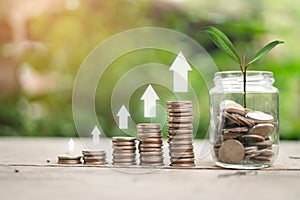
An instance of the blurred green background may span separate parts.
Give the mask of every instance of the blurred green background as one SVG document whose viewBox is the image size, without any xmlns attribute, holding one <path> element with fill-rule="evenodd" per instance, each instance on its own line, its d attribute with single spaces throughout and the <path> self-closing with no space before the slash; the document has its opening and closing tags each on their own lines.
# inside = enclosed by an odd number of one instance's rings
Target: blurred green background
<svg viewBox="0 0 300 200">
<path fill-rule="evenodd" d="M 210 54 L 220 70 L 236 70 L 240 69 L 228 57 L 220 52 L 206 36 L 198 31 L 202 26 L 213 25 L 221 29 L 229 36 L 240 51 L 252 55 L 265 44 L 272 40 L 277 39 L 284 40 L 285 44 L 278 47 L 263 59 L 251 67 L 252 70 L 264 70 L 273 71 L 276 81 L 275 86 L 280 90 L 280 135 L 282 139 L 300 140 L 300 107 L 299 103 L 300 93 L 300 44 L 298 38 L 300 34 L 300 2 L 296 0 L 258 0 L 248 1 L 226 0 L 127 0 L 12 0 L 0 0 L 0 136 L 77 136 L 72 115 L 72 95 L 73 83 L 78 69 L 85 58 L 96 45 L 113 35 L 132 28 L 153 26 L 167 28 L 182 32 L 199 42 Z M 145 63 L 154 62 L 170 65 L 176 56 L 170 53 L 152 50 L 145 52 L 135 52 L 119 58 L 106 72 L 106 78 L 100 80 L 99 85 L 105 85 L 96 95 L 96 111 L 105 134 L 111 136 L 119 133 L 110 110 L 110 99 L 113 87 L 117 80 L 131 67 Z M 208 89 L 199 91 L 198 95 L 201 113 L 200 126 L 197 137 L 204 137 L 207 131 L 209 120 L 209 100 Z M 142 86 L 135 94 L 130 103 L 130 111 L 135 121 L 146 121 L 141 114 L 143 112 L 142 103 L 138 99 L 147 86 Z M 164 105 L 164 101 L 174 98 L 170 92 L 158 85 L 154 85 L 155 89 L 163 95 L 158 103 Z M 192 73 L 190 77 L 190 83 L 206 86 L 198 73 Z M 114 64 L 120 68 L 113 68 Z"/>
</svg>

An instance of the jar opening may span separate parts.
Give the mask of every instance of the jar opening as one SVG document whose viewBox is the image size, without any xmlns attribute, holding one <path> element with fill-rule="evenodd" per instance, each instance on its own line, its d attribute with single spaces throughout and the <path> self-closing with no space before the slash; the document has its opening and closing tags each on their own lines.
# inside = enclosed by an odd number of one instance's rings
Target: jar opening
<svg viewBox="0 0 300 200">
<path fill-rule="evenodd" d="M 243 84 L 243 73 L 240 71 L 223 71 L 221 72 L 217 72 L 216 71 L 214 80 L 215 84 Z M 263 84 L 272 85 L 274 82 L 273 73 L 268 71 L 247 71 L 246 76 L 247 80 L 247 84 Z"/>
</svg>

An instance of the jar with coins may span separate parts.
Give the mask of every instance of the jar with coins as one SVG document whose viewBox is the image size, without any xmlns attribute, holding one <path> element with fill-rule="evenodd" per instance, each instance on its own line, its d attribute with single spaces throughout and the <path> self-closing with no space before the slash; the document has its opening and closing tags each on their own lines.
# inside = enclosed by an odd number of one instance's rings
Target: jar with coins
<svg viewBox="0 0 300 200">
<path fill-rule="evenodd" d="M 279 125 L 278 112 L 279 108 L 278 103 L 279 93 L 277 89 L 273 86 L 274 80 L 272 72 L 262 71 L 248 71 L 246 75 L 246 84 L 244 84 L 243 74 L 239 71 L 216 72 L 214 79 L 215 86 L 210 91 L 210 126 L 209 131 L 210 137 L 210 141 L 212 145 L 212 154 L 216 165 L 224 168 L 243 169 L 256 169 L 270 167 L 274 162 L 278 154 L 279 142 L 279 135 L 278 131 Z"/>
</svg>

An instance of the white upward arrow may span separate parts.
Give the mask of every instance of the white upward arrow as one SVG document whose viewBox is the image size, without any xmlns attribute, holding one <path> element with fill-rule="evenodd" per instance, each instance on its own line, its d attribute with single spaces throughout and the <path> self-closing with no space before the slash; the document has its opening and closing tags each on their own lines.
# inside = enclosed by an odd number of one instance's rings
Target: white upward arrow
<svg viewBox="0 0 300 200">
<path fill-rule="evenodd" d="M 69 148 L 69 152 L 73 152 L 74 151 L 74 147 L 75 143 L 72 138 L 71 138 L 68 143 Z"/>
<path fill-rule="evenodd" d="M 99 144 L 99 137 L 101 134 L 101 133 L 97 126 L 96 125 L 91 133 L 93 136 L 93 144 Z"/>
<path fill-rule="evenodd" d="M 174 72 L 173 75 L 173 91 L 176 92 L 187 92 L 188 90 L 188 71 L 191 71 L 192 69 L 186 59 L 182 53 L 183 52 L 179 52 L 179 53 L 174 61 L 171 66 L 169 70 Z"/>
<path fill-rule="evenodd" d="M 156 117 L 156 100 L 160 99 L 159 98 L 152 87 L 150 83 L 148 87 L 141 98 L 141 100 L 144 100 L 144 117 Z"/>
<path fill-rule="evenodd" d="M 122 106 L 117 114 L 117 115 L 119 118 L 119 128 L 122 129 L 128 129 L 128 118 L 130 115 L 130 113 L 129 113 L 124 105 L 122 105 Z"/>
</svg>

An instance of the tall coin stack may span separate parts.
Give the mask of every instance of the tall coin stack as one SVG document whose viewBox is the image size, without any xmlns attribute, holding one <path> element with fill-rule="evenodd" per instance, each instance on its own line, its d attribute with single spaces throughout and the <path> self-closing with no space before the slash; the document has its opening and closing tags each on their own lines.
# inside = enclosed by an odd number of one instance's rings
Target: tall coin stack
<svg viewBox="0 0 300 200">
<path fill-rule="evenodd" d="M 193 127 L 192 123 L 193 119 L 192 108 L 192 101 L 167 101 L 168 119 L 168 137 L 170 161 L 170 166 L 181 167 L 191 167 L 195 166 L 195 161 L 193 147 Z"/>
<path fill-rule="evenodd" d="M 84 164 L 97 165 L 105 165 L 106 163 L 106 152 L 103 150 L 84 150 L 82 151 Z"/>
<path fill-rule="evenodd" d="M 136 138 L 132 137 L 114 137 L 112 138 L 113 148 L 113 165 L 136 165 Z"/>
<path fill-rule="evenodd" d="M 143 166 L 163 166 L 164 164 L 163 150 L 162 149 L 163 143 L 161 125 L 159 124 L 148 124 L 144 123 L 146 124 L 138 124 L 137 126 L 139 141 L 139 145 L 140 161 L 140 165 Z"/>
</svg>

